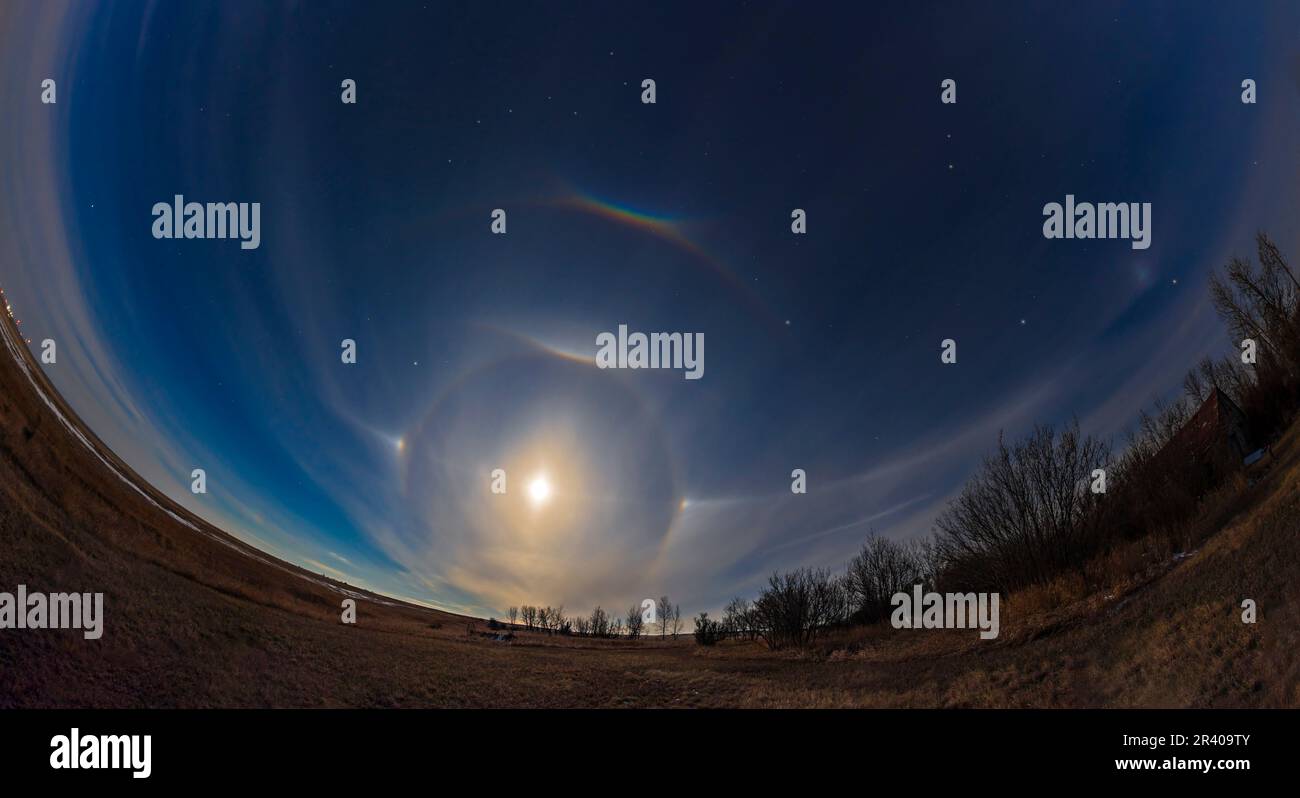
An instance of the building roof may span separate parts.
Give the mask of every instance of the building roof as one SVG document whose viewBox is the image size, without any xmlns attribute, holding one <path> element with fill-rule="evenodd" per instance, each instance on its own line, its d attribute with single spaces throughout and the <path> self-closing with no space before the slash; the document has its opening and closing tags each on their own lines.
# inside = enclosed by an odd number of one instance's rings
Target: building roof
<svg viewBox="0 0 1300 798">
<path fill-rule="evenodd" d="M 1202 455 L 1213 452 L 1216 448 L 1229 442 L 1231 430 L 1244 421 L 1244 412 L 1220 389 L 1215 387 L 1188 421 L 1162 448 L 1156 457 L 1180 455 L 1199 459 Z"/>
</svg>

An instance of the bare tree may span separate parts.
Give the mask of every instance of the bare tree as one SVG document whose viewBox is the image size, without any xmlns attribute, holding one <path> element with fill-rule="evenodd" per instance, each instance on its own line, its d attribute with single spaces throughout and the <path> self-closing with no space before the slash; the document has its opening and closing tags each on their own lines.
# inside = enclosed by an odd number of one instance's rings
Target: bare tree
<svg viewBox="0 0 1300 798">
<path fill-rule="evenodd" d="M 609 618 L 606 612 L 598 605 L 592 612 L 589 622 L 592 637 L 607 637 L 609 634 Z"/>
<path fill-rule="evenodd" d="M 627 634 L 630 639 L 638 639 L 641 635 L 643 627 L 643 620 L 640 606 L 634 603 L 627 612 L 626 621 Z"/>
<path fill-rule="evenodd" d="M 1261 232 L 1257 237 L 1258 266 L 1238 257 L 1231 258 L 1221 274 L 1212 275 L 1210 289 L 1215 308 L 1232 333 L 1234 348 L 1250 339 L 1255 342 L 1256 358 L 1254 364 L 1242 365 L 1233 360 L 1224 361 L 1231 377 L 1226 382 L 1238 384 L 1235 393 L 1226 385 L 1220 385 L 1249 416 L 1254 437 L 1265 440 L 1292 418 L 1300 401 L 1300 283 L 1276 245 Z"/>
<path fill-rule="evenodd" d="M 659 628 L 661 637 L 666 636 L 671 625 L 672 606 L 667 595 L 662 595 L 657 602 L 657 608 Z"/>
<path fill-rule="evenodd" d="M 562 624 L 562 607 L 558 608 L 554 608 L 547 606 L 543 611 L 543 627 L 551 634 L 558 632 Z"/>
<path fill-rule="evenodd" d="M 509 607 L 507 615 L 511 626 L 514 626 L 517 620 L 519 611 L 517 606 Z"/>
<path fill-rule="evenodd" d="M 1300 285 L 1274 243 L 1261 233 L 1257 238 L 1259 268 L 1244 259 L 1234 257 L 1228 262 L 1222 277 L 1216 272 L 1211 278 L 1210 290 L 1215 307 L 1237 338 L 1254 338 L 1278 358 L 1280 366 L 1294 369 L 1296 353 L 1300 351 L 1300 331 L 1297 327 L 1296 311 Z"/>
<path fill-rule="evenodd" d="M 752 640 L 752 633 L 750 619 L 750 602 L 742 597 L 736 597 L 731 600 L 724 609 L 723 634 L 735 637 L 748 634 Z"/>
<path fill-rule="evenodd" d="M 908 544 L 900 543 L 878 536 L 872 531 L 858 554 L 849 562 L 846 577 L 847 598 L 850 602 L 853 619 L 857 622 L 876 622 L 889 616 L 892 606 L 892 597 L 899 592 L 910 592 L 913 585 L 929 583 L 927 572 L 928 568 L 927 553 L 923 544 L 913 543 Z"/>
</svg>

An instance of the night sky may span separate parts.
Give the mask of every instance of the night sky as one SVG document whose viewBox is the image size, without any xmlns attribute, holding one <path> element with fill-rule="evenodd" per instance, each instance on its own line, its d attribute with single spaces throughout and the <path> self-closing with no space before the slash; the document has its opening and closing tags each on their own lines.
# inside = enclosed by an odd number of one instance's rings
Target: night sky
<svg viewBox="0 0 1300 798">
<path fill-rule="evenodd" d="M 1003 431 L 1014 438 L 1036 423 L 1078 419 L 1085 430 L 1121 444 L 1141 405 L 1177 393 L 1183 372 L 1202 356 L 1232 350 L 1207 298 L 1206 276 L 1265 230 L 1296 260 L 1300 147 L 1300 8 L 1294 4 L 1132 3 L 919 5 L 670 3 L 342 4 L 5 3 L 0 78 L 0 281 L 31 339 L 55 338 L 60 360 L 45 370 L 90 427 L 145 478 L 189 508 L 254 545 L 304 567 L 388 594 L 485 616 L 524 602 L 618 611 L 666 592 L 692 614 L 753 593 L 774 569 L 843 565 L 871 530 L 900 540 L 923 535 Z M 706 343 L 703 380 L 668 371 L 597 370 L 595 337 L 622 324 L 641 332 L 703 332 Z M 150 208 L 178 194 L 196 202 L 261 202 L 261 247 L 244 251 L 235 240 L 155 240 Z M 1151 202 L 1152 244 L 1043 238 L 1043 206 L 1069 195 L 1091 202 Z M 189 493 L 191 468 L 207 470 L 208 494 Z M 490 493 L 492 469 L 507 470 L 508 494 Z M 958 363 L 940 363 L 940 341 L 956 339 Z M 508 212 L 507 235 L 490 233 L 492 209 Z M 808 211 L 807 234 L 790 232 L 793 208 Z M 939 102 L 943 79 L 957 80 L 957 104 Z M 42 79 L 57 80 L 57 103 L 40 103 Z M 808 494 L 790 493 L 794 468 L 807 471 Z M 357 341 L 357 364 L 340 362 L 342 339 Z M 357 81 L 357 104 L 341 103 L 341 80 Z M 1258 103 L 1240 102 L 1244 78 L 1258 83 Z M 641 103 L 644 78 L 656 80 L 657 103 Z M 529 498 L 539 476 L 552 495 Z"/>
</svg>

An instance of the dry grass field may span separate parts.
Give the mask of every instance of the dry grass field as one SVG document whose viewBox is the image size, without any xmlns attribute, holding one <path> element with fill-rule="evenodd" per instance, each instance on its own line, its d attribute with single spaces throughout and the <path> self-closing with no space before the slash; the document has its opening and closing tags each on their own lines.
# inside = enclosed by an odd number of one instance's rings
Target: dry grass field
<svg viewBox="0 0 1300 798">
<path fill-rule="evenodd" d="M 0 352 L 0 590 L 88 591 L 105 593 L 105 633 L 91 642 L 78 631 L 0 630 L 0 707 L 1213 707 L 1300 706 L 1300 427 L 1287 433 L 1253 486 L 1243 479 L 1209 500 L 1191 555 L 1139 544 L 1097 564 L 1097 578 L 1071 580 L 1006 598 L 1000 639 L 982 642 L 975 631 L 899 631 L 879 626 L 836 635 L 803 652 L 770 652 L 759 643 L 734 641 L 703 649 L 689 640 L 607 641 L 520 633 L 509 643 L 466 633 L 470 619 L 365 595 L 354 627 L 339 623 L 341 585 L 253 551 L 184 511 L 148 487 L 82 429 L 101 457 L 76 438 L 39 392 L 80 428 L 4 318 L 6 345 Z M 1242 599 L 1256 599 L 1261 616 L 1254 626 L 1240 621 Z"/>
</svg>

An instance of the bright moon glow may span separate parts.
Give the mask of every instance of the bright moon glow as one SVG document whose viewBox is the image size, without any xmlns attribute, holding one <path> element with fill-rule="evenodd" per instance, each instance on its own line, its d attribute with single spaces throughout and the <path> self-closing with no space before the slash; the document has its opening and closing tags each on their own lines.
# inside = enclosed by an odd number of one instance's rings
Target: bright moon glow
<svg viewBox="0 0 1300 798">
<path fill-rule="evenodd" d="M 539 506 L 546 503 L 549 499 L 552 492 L 552 488 L 550 483 L 544 475 L 540 475 L 533 478 L 528 487 L 528 492 L 530 500 L 534 506 Z"/>
</svg>

